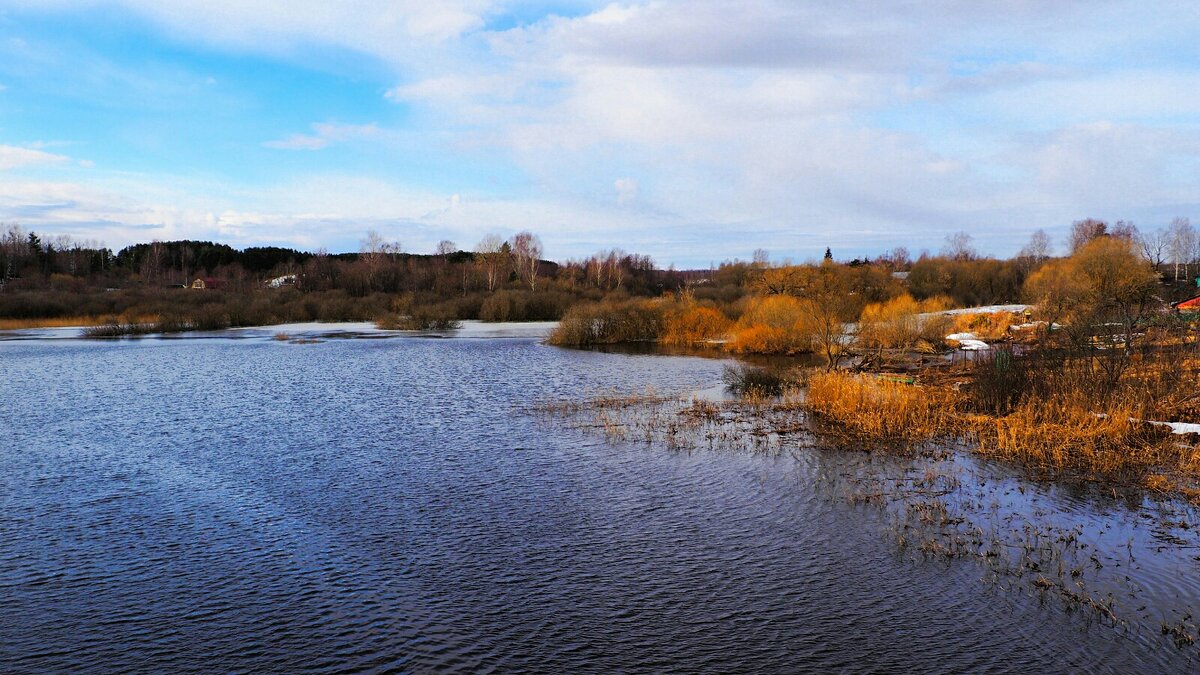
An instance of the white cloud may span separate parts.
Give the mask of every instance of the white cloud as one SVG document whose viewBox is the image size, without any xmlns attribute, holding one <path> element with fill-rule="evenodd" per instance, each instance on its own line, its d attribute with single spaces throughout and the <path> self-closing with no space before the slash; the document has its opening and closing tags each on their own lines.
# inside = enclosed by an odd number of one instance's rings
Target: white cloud
<svg viewBox="0 0 1200 675">
<path fill-rule="evenodd" d="M 293 134 L 282 139 L 266 142 L 262 144 L 268 148 L 298 150 L 317 150 L 325 148 L 332 144 L 356 140 L 376 139 L 383 136 L 384 132 L 374 123 L 363 125 L 347 125 L 332 123 L 315 123 L 310 126 L 314 134 Z"/>
<path fill-rule="evenodd" d="M 39 150 L 7 145 L 0 145 L 0 171 L 39 165 L 55 164 L 69 161 L 68 157 Z"/>
<path fill-rule="evenodd" d="M 480 152 L 509 162 L 528 184 L 517 197 L 480 196 L 478 184 L 427 193 L 359 177 L 278 187 L 267 194 L 208 199 L 219 206 L 179 208 L 181 215 L 161 218 L 197 228 L 224 226 L 229 236 L 280 235 L 290 226 L 307 228 L 304 236 L 333 235 L 348 222 L 402 223 L 411 228 L 447 228 L 443 234 L 464 242 L 497 223 L 542 230 L 543 239 L 568 251 L 601 236 L 611 244 L 680 256 L 725 249 L 721 232 L 736 228 L 746 243 L 780 252 L 823 250 L 825 245 L 885 248 L 897 243 L 937 248 L 945 233 L 971 226 L 975 231 L 1064 226 L 1072 218 L 1126 205 L 1133 211 L 1187 203 L 1198 174 L 1193 129 L 1200 125 L 1200 73 L 1189 56 L 1197 21 L 1186 3 L 1162 3 L 1151 10 L 1127 0 L 881 3 L 874 0 L 754 0 L 731 6 L 718 0 L 660 0 L 600 4 L 576 17 L 547 17 L 507 30 L 489 30 L 486 22 L 509 6 L 499 0 L 295 2 L 117 1 L 182 38 L 237 51 L 268 52 L 303 63 L 326 44 L 371 55 L 396 73 L 384 96 L 415 111 L 415 126 L 403 132 L 434 139 L 467 164 Z M 264 143 L 269 148 L 315 150 L 363 139 L 380 141 L 395 134 L 372 125 L 324 124 Z M 186 214 L 220 212 L 212 223 Z"/>
<path fill-rule="evenodd" d="M 627 205 L 633 202 L 637 199 L 639 188 L 637 181 L 631 178 L 621 178 L 614 181 L 614 188 L 616 192 L 618 205 Z"/>
</svg>

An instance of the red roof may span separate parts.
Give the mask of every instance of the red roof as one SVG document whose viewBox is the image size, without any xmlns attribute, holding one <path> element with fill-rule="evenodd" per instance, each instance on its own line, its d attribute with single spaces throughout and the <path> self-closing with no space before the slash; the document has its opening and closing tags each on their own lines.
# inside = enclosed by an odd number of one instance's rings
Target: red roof
<svg viewBox="0 0 1200 675">
<path fill-rule="evenodd" d="M 1175 304 L 1176 309 L 1192 311 L 1200 310 L 1200 295 L 1186 300 L 1182 301 Z"/>
</svg>

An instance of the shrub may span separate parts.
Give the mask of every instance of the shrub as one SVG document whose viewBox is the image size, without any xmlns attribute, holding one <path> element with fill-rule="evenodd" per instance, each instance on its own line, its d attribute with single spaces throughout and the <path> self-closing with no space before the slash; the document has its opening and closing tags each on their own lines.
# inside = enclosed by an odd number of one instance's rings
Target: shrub
<svg viewBox="0 0 1200 675">
<path fill-rule="evenodd" d="M 652 300 L 628 300 L 619 302 L 609 301 L 574 306 L 570 309 L 548 338 L 548 343 L 563 346 L 587 346 L 657 340 L 662 332 L 664 323 L 664 314 L 661 302 Z"/>
<path fill-rule="evenodd" d="M 458 329 L 462 324 L 454 317 L 454 306 L 450 304 L 414 307 L 407 314 L 391 313 L 377 320 L 376 324 L 378 328 L 386 330 L 408 330 L 441 331 Z"/>
<path fill-rule="evenodd" d="M 978 412 L 993 414 L 1008 414 L 1028 391 L 1029 379 L 1027 370 L 1028 362 L 1015 357 L 1010 347 L 1002 347 L 982 354 L 974 363 L 972 367 L 973 381 L 968 389 L 970 407 Z"/>
<path fill-rule="evenodd" d="M 662 338 L 662 343 L 674 345 L 686 345 L 720 339 L 727 335 L 732 323 L 725 315 L 715 308 L 691 304 L 669 314 L 667 318 Z"/>
<path fill-rule="evenodd" d="M 747 395 L 771 396 L 781 394 L 789 381 L 782 372 L 776 369 L 752 366 L 744 363 L 733 365 L 728 365 L 724 367 L 722 379 L 726 387 L 730 392 L 740 395 Z"/>
<path fill-rule="evenodd" d="M 736 353 L 783 353 L 790 354 L 813 351 L 813 335 L 806 319 L 801 301 L 791 296 L 773 295 L 751 300 L 733 328 L 727 348 Z"/>
<path fill-rule="evenodd" d="M 1025 322 L 1011 312 L 1004 311 L 1000 312 L 963 314 L 954 315 L 953 332 L 966 332 L 973 333 L 983 340 L 999 340 L 1008 336 L 1010 326 Z"/>
</svg>

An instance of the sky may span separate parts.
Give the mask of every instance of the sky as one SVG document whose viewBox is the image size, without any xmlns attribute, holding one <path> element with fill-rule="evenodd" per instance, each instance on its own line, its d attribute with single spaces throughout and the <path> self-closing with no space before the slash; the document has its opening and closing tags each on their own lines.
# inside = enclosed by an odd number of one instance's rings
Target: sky
<svg viewBox="0 0 1200 675">
<path fill-rule="evenodd" d="M 1071 221 L 1088 217 L 1131 220 L 1146 230 L 1164 226 L 1176 215 L 1200 219 L 1200 5 L 1191 2 L 885 0 L 663 0 L 625 2 L 469 0 L 255 0 L 0 0 L 0 222 L 120 247 L 138 241 L 190 239 L 353 252 L 370 229 L 416 253 L 430 252 L 444 238 L 469 251 L 485 234 L 537 233 L 550 259 L 566 260 L 613 247 L 651 256 L 662 266 L 703 267 L 766 249 L 774 261 L 818 259 L 829 246 L 839 260 L 882 253 L 897 246 L 937 252 L 950 234 L 966 230 L 983 253 L 1012 256 L 1037 228 L 1049 232 L 1060 250 Z"/>
</svg>

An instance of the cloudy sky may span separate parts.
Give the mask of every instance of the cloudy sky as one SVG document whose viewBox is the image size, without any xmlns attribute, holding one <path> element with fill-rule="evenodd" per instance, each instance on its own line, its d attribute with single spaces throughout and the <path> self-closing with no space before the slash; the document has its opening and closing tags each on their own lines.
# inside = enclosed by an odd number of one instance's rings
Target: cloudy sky
<svg viewBox="0 0 1200 675">
<path fill-rule="evenodd" d="M 937 251 L 949 233 L 966 229 L 984 252 L 1010 256 L 1040 227 L 1061 241 L 1072 219 L 1125 218 L 1152 229 L 1178 215 L 1200 218 L 1200 8 L 1189 2 L 882 0 L 660 0 L 648 2 L 429 0 L 246 0 L 0 0 L 0 221 L 120 246 L 138 240 L 186 238 L 354 251 L 369 228 L 401 243 L 406 251 L 429 252 L 443 238 L 470 249 L 485 233 L 539 233 L 550 258 L 563 259 L 614 246 L 651 255 L 662 265 L 703 266 L 766 248 L 775 260 L 817 258 L 828 245 L 842 259 L 897 247 Z"/>
</svg>

